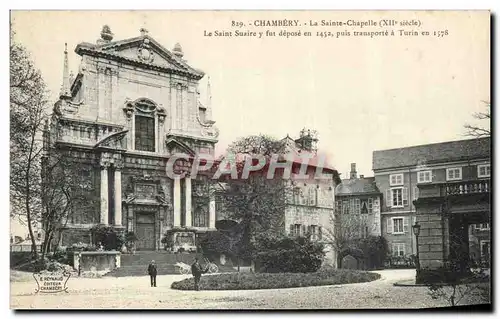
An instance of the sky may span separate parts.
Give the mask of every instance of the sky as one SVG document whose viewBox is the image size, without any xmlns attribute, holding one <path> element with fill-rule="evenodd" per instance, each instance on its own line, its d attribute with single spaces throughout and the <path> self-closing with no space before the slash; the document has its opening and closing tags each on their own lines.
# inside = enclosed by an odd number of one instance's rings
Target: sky
<svg viewBox="0 0 500 319">
<path fill-rule="evenodd" d="M 350 163 L 357 163 L 358 174 L 372 176 L 372 152 L 376 150 L 447 141 L 465 138 L 463 124 L 472 122 L 472 113 L 485 110 L 484 101 L 490 101 L 490 24 L 488 12 L 400 12 L 312 12 L 290 11 L 273 12 L 189 11 L 13 11 L 11 16 L 17 40 L 27 48 L 45 80 L 53 100 L 57 98 L 62 81 L 64 43 L 68 43 L 70 69 L 76 73 L 81 58 L 72 50 L 81 42 L 95 43 L 104 24 L 110 25 L 115 41 L 138 36 L 140 28 L 145 27 L 151 36 L 169 50 L 178 42 L 182 45 L 184 57 L 192 67 L 201 69 L 210 77 L 212 98 L 213 117 L 220 132 L 216 153 L 223 153 L 228 144 L 240 137 L 261 133 L 283 139 L 287 134 L 296 139 L 302 127 L 318 131 L 320 151 L 328 155 L 328 161 L 345 177 L 350 169 Z M 378 20 L 382 18 L 417 19 L 422 22 L 421 30 L 449 31 L 446 37 L 342 37 L 338 38 L 304 37 L 287 38 L 207 37 L 204 32 L 231 30 L 231 21 L 241 21 L 248 24 L 239 31 L 258 29 L 248 25 L 251 21 L 267 19 L 299 19 L 303 24 L 311 20 Z M 326 27 L 307 30 L 314 31 L 351 31 L 355 29 Z M 204 100 L 206 90 L 206 76 L 199 85 Z M 292 32 L 291 27 L 273 28 L 278 33 L 282 28 Z"/>
</svg>

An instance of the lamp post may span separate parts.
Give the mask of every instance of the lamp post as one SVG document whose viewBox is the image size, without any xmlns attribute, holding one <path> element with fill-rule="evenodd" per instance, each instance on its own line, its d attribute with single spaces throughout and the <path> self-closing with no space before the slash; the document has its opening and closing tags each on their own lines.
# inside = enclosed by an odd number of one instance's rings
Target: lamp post
<svg viewBox="0 0 500 319">
<path fill-rule="evenodd" d="M 416 263 L 417 277 L 420 270 L 419 250 L 419 244 L 418 240 L 421 226 L 417 223 L 419 222 L 415 222 L 415 223 L 412 227 L 413 232 L 416 238 Z"/>
</svg>

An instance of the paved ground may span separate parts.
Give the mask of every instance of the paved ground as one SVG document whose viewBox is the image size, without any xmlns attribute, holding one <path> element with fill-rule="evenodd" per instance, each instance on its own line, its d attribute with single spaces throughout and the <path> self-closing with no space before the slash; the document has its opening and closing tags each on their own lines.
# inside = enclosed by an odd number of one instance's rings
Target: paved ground
<svg viewBox="0 0 500 319">
<path fill-rule="evenodd" d="M 380 280 L 368 283 L 328 286 L 269 290 L 225 291 L 179 291 L 170 289 L 170 284 L 189 276 L 179 275 L 168 275 L 157 277 L 158 288 L 149 288 L 149 277 L 124 277 L 118 278 L 108 277 L 97 279 L 71 278 L 68 282 L 69 293 L 45 294 L 34 294 L 36 284 L 34 280 L 11 283 L 11 309 L 44 309 L 65 308 L 88 309 L 102 308 L 129 309 L 159 308 L 168 309 L 290 309 L 341 309 L 386 308 L 420 308 L 446 306 L 445 302 L 431 299 L 425 287 L 394 287 L 393 282 L 411 279 L 415 274 L 415 270 L 383 270 L 378 272 L 383 276 Z"/>
</svg>

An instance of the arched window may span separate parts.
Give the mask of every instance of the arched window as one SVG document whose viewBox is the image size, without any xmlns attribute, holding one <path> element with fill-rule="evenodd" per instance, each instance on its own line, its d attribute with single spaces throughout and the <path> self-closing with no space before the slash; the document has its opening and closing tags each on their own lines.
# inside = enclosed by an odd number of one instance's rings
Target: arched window
<svg viewBox="0 0 500 319">
<path fill-rule="evenodd" d="M 155 115 L 156 107 L 154 103 L 148 100 L 141 100 L 135 103 L 135 111 L 135 150 L 154 152 L 156 151 L 156 141 L 155 126 Z"/>
<path fill-rule="evenodd" d="M 195 209 L 194 213 L 193 224 L 194 227 L 208 227 L 207 212 L 205 209 L 200 206 L 199 206 Z"/>
</svg>

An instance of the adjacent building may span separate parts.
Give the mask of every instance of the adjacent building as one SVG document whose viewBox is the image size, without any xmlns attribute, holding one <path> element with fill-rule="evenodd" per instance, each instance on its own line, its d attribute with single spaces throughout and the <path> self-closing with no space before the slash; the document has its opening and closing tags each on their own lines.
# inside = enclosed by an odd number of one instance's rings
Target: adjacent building
<svg viewBox="0 0 500 319">
<path fill-rule="evenodd" d="M 335 191 L 335 200 L 337 212 L 341 217 L 343 222 L 347 218 L 346 224 L 352 223 L 353 228 L 359 228 L 359 237 L 376 236 L 381 236 L 381 202 L 383 197 L 376 184 L 374 177 L 366 177 L 363 175 L 357 176 L 356 164 L 352 162 L 351 167 L 350 175 L 348 179 L 343 179 L 341 184 L 337 185 Z"/>
<path fill-rule="evenodd" d="M 411 227 L 418 221 L 421 227 L 419 238 L 419 254 L 421 266 L 433 268 L 443 266 L 450 262 L 467 259 L 470 255 L 483 256 L 489 255 L 490 183 L 490 157 L 491 141 L 489 137 L 423 145 L 394 149 L 373 151 L 373 169 L 376 183 L 384 197 L 382 208 L 382 235 L 386 237 L 393 254 L 401 256 L 417 253 L 416 239 Z"/>
</svg>

